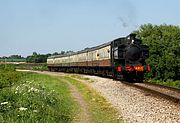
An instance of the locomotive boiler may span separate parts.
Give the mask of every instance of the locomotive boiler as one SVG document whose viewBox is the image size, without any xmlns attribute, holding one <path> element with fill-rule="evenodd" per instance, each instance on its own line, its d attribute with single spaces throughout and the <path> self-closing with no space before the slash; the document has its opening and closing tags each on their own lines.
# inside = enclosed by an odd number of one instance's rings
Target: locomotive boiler
<svg viewBox="0 0 180 123">
<path fill-rule="evenodd" d="M 107 76 L 112 77 L 116 79 L 120 79 L 134 81 L 143 81 L 144 75 L 145 72 L 150 71 L 150 67 L 146 65 L 145 61 L 148 57 L 149 52 L 148 47 L 147 45 L 142 45 L 142 40 L 138 39 L 137 39 L 135 34 L 131 34 L 126 37 L 122 37 L 114 40 L 95 47 L 89 48 L 79 51 L 75 53 L 64 55 L 57 55 L 48 57 L 47 62 L 48 68 L 50 71 L 54 71 L 78 73 L 90 74 L 103 76 Z"/>
</svg>

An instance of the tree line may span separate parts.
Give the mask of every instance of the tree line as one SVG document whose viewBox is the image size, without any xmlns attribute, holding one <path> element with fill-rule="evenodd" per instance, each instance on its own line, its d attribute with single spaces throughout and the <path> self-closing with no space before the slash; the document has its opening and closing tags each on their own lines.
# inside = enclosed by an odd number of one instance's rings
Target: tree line
<svg viewBox="0 0 180 123">
<path fill-rule="evenodd" d="M 47 53 L 49 54 L 38 54 L 37 52 L 33 52 L 33 54 L 29 56 L 27 56 L 26 61 L 26 62 L 31 63 L 46 63 L 47 62 L 47 58 L 50 56 L 57 55 L 63 55 L 73 53 L 73 51 L 61 51 L 60 53 L 56 52 L 52 53 L 54 54 Z"/>
<path fill-rule="evenodd" d="M 180 80 L 180 30 L 179 26 L 167 25 L 166 24 L 160 25 L 145 24 L 145 25 L 140 26 L 140 27 L 137 31 L 133 32 L 136 33 L 139 38 L 142 39 L 143 43 L 148 45 L 149 47 L 149 58 L 146 60 L 147 64 L 151 66 L 151 72 L 146 76 L 159 80 L 167 81 L 174 80 Z"/>
<path fill-rule="evenodd" d="M 13 55 L 9 56 L 8 57 L 6 56 L 0 57 L 0 59 L 6 59 L 4 58 L 11 59 L 26 59 L 20 55 Z"/>
</svg>

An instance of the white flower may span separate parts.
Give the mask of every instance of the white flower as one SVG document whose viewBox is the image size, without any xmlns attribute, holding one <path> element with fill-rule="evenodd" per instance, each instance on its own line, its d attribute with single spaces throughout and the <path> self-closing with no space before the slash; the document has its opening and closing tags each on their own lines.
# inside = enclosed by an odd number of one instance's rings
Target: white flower
<svg viewBox="0 0 180 123">
<path fill-rule="evenodd" d="M 16 90 L 19 90 L 19 86 L 18 87 L 17 85 Z"/>
<path fill-rule="evenodd" d="M 28 109 L 27 108 L 21 107 L 19 109 L 20 111 L 24 111 Z"/>
<path fill-rule="evenodd" d="M 33 110 L 33 112 L 37 112 L 37 110 Z"/>
<path fill-rule="evenodd" d="M 29 92 L 39 92 L 39 90 L 35 88 L 31 87 L 28 91 Z"/>
<path fill-rule="evenodd" d="M 8 102 L 2 102 L 1 105 L 9 104 L 8 103 Z"/>
<path fill-rule="evenodd" d="M 32 86 L 30 90 L 33 91 L 34 89 Z"/>
</svg>

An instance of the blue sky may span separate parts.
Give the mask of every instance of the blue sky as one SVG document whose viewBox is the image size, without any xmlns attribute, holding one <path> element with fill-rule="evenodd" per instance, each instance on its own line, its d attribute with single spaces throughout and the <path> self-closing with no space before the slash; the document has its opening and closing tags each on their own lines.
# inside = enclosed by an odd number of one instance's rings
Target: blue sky
<svg viewBox="0 0 180 123">
<path fill-rule="evenodd" d="M 17 54 L 24 56 L 31 55 L 35 51 L 38 53 L 51 53 L 70 50 L 76 51 L 81 50 L 87 47 L 95 46 L 112 40 L 119 37 L 125 36 L 137 29 L 140 25 L 149 23 L 156 24 L 171 24 L 180 26 L 180 0 L 0 0 L 0 56 L 7 56 Z"/>
</svg>

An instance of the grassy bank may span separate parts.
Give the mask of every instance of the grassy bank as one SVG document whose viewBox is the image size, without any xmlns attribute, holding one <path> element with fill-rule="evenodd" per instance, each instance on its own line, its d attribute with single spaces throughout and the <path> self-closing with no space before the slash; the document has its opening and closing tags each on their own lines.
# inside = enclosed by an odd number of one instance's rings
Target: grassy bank
<svg viewBox="0 0 180 123">
<path fill-rule="evenodd" d="M 26 62 L 26 59 L 13 59 L 7 58 L 9 59 L 0 59 L 0 62 Z"/>
<path fill-rule="evenodd" d="M 72 121 L 75 114 L 76 104 L 73 100 L 70 94 L 70 92 L 66 83 L 54 77 L 51 77 L 47 75 L 43 75 L 32 73 L 24 73 L 12 71 L 5 78 L 4 76 L 5 82 L 1 78 L 0 83 L 2 85 L 0 91 L 0 121 L 6 123 L 23 123 L 27 122 L 31 123 L 36 122 L 45 123 L 58 122 L 67 123 Z M 0 72 L 0 78 L 5 75 L 6 75 L 6 72 Z M 10 79 L 7 79 L 8 76 L 11 77 L 11 83 L 7 82 Z M 7 71 L 7 73 L 9 72 L 11 71 Z"/>
<path fill-rule="evenodd" d="M 148 82 L 154 83 L 158 84 L 172 87 L 177 88 L 179 88 L 180 90 L 180 80 L 173 81 L 169 80 L 165 81 L 159 80 L 149 80 Z"/>
<path fill-rule="evenodd" d="M 46 63 L 27 63 L 25 64 L 17 64 L 16 67 L 18 69 L 24 69 L 33 70 L 37 70 L 41 71 L 48 70 L 47 65 Z"/>
<path fill-rule="evenodd" d="M 76 80 L 70 77 L 67 76 L 62 78 L 68 81 L 72 84 L 75 85 L 82 94 L 84 98 L 88 104 L 90 108 L 88 109 L 90 109 L 90 113 L 92 118 L 95 123 L 117 123 L 122 121 L 118 120 L 116 116 L 117 116 L 117 111 L 113 108 L 112 108 L 111 104 L 110 104 L 101 96 L 94 90 L 84 84 L 83 83 Z"/>
</svg>

